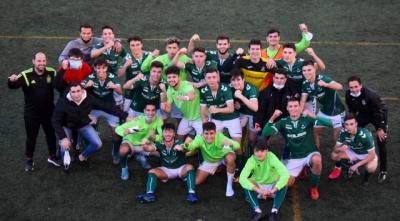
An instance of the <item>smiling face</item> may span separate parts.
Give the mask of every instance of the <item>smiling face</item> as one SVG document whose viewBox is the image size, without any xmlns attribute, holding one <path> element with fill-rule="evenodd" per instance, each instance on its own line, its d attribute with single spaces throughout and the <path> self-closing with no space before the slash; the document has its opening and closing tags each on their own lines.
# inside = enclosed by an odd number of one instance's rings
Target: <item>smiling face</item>
<svg viewBox="0 0 400 221">
<path fill-rule="evenodd" d="M 238 77 L 234 77 L 231 79 L 231 83 L 233 87 L 237 90 L 242 90 L 244 87 L 244 82 L 245 82 L 243 78 L 239 76 Z"/>
<path fill-rule="evenodd" d="M 289 113 L 290 117 L 295 118 L 299 117 L 301 113 L 301 109 L 299 101 L 289 101 L 287 105 L 287 109 Z"/>
<path fill-rule="evenodd" d="M 133 40 L 129 42 L 129 46 L 131 51 L 133 54 L 137 54 L 142 52 L 143 45 L 141 41 L 137 41 Z"/>
<path fill-rule="evenodd" d="M 167 128 L 163 130 L 163 138 L 165 142 L 169 142 L 173 141 L 175 135 L 175 131 L 173 129 Z"/>
<path fill-rule="evenodd" d="M 114 34 L 112 29 L 106 28 L 104 30 L 103 28 L 102 34 L 102 38 L 105 44 L 110 43 L 108 42 L 114 41 Z"/>
<path fill-rule="evenodd" d="M 313 83 L 315 80 L 316 74 L 316 70 L 314 66 L 314 65 L 309 64 L 311 65 L 309 65 L 303 66 L 302 69 L 303 74 L 305 79 L 308 80 Z"/>
<path fill-rule="evenodd" d="M 179 75 L 177 74 L 168 74 L 167 77 L 167 81 L 170 86 L 174 88 L 178 85 L 179 81 Z"/>
<path fill-rule="evenodd" d="M 216 47 L 218 51 L 220 54 L 224 54 L 228 51 L 230 47 L 230 43 L 229 43 L 228 39 L 219 39 L 216 44 Z"/>
<path fill-rule="evenodd" d="M 144 113 L 147 118 L 152 120 L 152 118 L 153 120 L 156 114 L 156 106 L 152 104 L 148 104 L 145 106 Z"/>
<path fill-rule="evenodd" d="M 41 52 L 37 52 L 32 62 L 37 72 L 43 73 L 47 64 L 47 59 L 45 54 Z"/>
<path fill-rule="evenodd" d="M 162 72 L 162 68 L 158 67 L 152 67 L 150 71 L 150 81 L 153 83 L 158 83 L 161 79 Z"/>
<path fill-rule="evenodd" d="M 268 34 L 268 35 L 266 39 L 269 45 L 272 46 L 276 46 L 278 45 L 280 40 L 280 36 L 278 32 L 276 32 L 272 33 Z"/>
<path fill-rule="evenodd" d="M 210 144 L 214 142 L 215 140 L 216 131 L 214 130 L 204 130 L 203 133 L 203 135 L 207 143 Z"/>
<path fill-rule="evenodd" d="M 261 56 L 261 45 L 255 44 L 249 46 L 249 53 L 251 60 L 259 60 Z"/>
</svg>

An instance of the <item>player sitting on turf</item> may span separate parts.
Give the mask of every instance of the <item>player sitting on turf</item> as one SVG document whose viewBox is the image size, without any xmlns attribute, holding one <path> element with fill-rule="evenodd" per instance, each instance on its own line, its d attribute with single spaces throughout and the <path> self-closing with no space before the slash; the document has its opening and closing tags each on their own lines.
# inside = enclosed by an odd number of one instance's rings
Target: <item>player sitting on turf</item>
<svg viewBox="0 0 400 221">
<path fill-rule="evenodd" d="M 239 181 L 245 192 L 246 199 L 254 210 L 255 214 L 252 220 L 256 221 L 262 219 L 264 215 L 263 215 L 259 205 L 258 199 L 261 198 L 265 199 L 268 197 L 274 198 L 274 201 L 269 220 L 277 220 L 277 214 L 286 194 L 287 186 L 286 186 L 289 178 L 289 174 L 286 168 L 274 153 L 268 151 L 267 143 L 261 139 L 255 146 L 254 153 L 247 161 L 240 175 Z"/>
<path fill-rule="evenodd" d="M 154 144 L 144 145 L 143 149 L 147 152 L 158 152 L 160 156 L 161 167 L 154 168 L 149 170 L 146 188 L 146 194 L 137 196 L 137 200 L 142 203 L 152 202 L 156 200 L 154 193 L 157 186 L 157 179 L 165 181 L 177 178 L 186 179 L 188 190 L 187 201 L 192 202 L 199 201 L 195 193 L 195 172 L 194 168 L 191 164 L 187 164 L 185 153 L 181 147 L 179 152 L 176 147 L 183 145 L 183 142 L 175 138 L 176 131 L 174 125 L 170 123 L 163 124 L 162 130 L 163 140 Z"/>
<path fill-rule="evenodd" d="M 363 181 L 363 185 L 368 185 L 369 176 L 376 171 L 378 163 L 378 159 L 375 152 L 375 148 L 374 139 L 372 136 L 370 131 L 365 128 L 358 127 L 358 123 L 355 116 L 351 113 L 347 113 L 345 117 L 344 130 L 343 128 L 336 143 L 335 149 L 332 153 L 331 156 L 334 161 L 338 161 L 342 159 L 346 159 L 355 164 L 349 168 L 349 176 L 355 172 L 359 173 L 358 172 L 358 168 L 365 165 L 366 169 Z"/>
<path fill-rule="evenodd" d="M 151 168 L 146 159 L 149 153 L 143 151 L 143 145 L 148 143 L 150 141 L 160 141 L 162 138 L 162 127 L 163 122 L 160 118 L 156 116 L 156 106 L 155 102 L 150 102 L 146 104 L 144 110 L 144 114 L 138 116 L 133 120 L 125 123 L 115 129 L 115 131 L 119 136 L 123 137 L 121 145 L 119 149 L 119 155 L 120 153 L 122 171 L 121 172 L 121 180 L 129 180 L 129 173 L 127 165 L 127 159 L 128 155 L 132 154 L 137 154 L 136 159 L 141 165 L 145 170 Z"/>
<path fill-rule="evenodd" d="M 209 175 L 213 175 L 221 164 L 226 165 L 227 177 L 226 196 L 230 197 L 234 195 L 233 187 L 232 186 L 235 170 L 235 150 L 240 149 L 240 144 L 237 142 L 228 138 L 221 133 L 216 131 L 216 127 L 215 123 L 211 122 L 207 122 L 203 124 L 203 135 L 197 135 L 193 141 L 187 146 L 184 148 L 189 151 L 193 151 L 197 149 L 200 149 L 202 156 L 204 160 L 199 167 L 196 176 L 196 185 L 203 183 Z M 177 147 L 177 151 L 181 149 L 181 147 Z"/>
<path fill-rule="evenodd" d="M 280 132 L 284 137 L 288 146 L 290 154 L 286 164 L 290 177 L 288 185 L 292 186 L 302 170 L 305 166 L 309 166 L 311 169 L 311 186 L 310 195 L 313 200 L 317 200 L 319 197 L 319 193 L 317 187 L 318 181 L 319 181 L 322 168 L 321 156 L 315 144 L 313 134 L 313 129 L 315 121 L 318 120 L 323 126 L 331 126 L 331 121 L 320 116 L 317 116 L 307 109 L 303 112 L 303 116 L 301 116 L 301 109 L 299 101 L 296 99 L 290 99 L 287 105 L 287 109 L 289 113 L 289 117 L 280 119 L 278 122 L 274 123 L 275 119 L 279 117 L 283 112 L 276 110 L 264 128 L 262 133 L 265 137 Z"/>
<path fill-rule="evenodd" d="M 114 74 L 108 72 L 108 66 L 105 57 L 99 57 L 94 63 L 94 68 L 95 72 L 82 81 L 82 85 L 97 98 L 103 101 L 112 105 L 116 104 L 113 94 L 115 92 L 121 95 L 122 93 L 122 89 L 120 84 Z M 91 124 L 96 125 L 98 118 L 102 117 L 106 119 L 108 124 L 111 128 L 112 142 L 112 155 L 113 163 L 118 164 L 120 160 L 119 158 L 118 151 L 121 141 L 120 137 L 115 134 L 115 129 L 119 124 L 120 119 L 117 116 L 109 114 L 102 110 L 95 108 L 90 112 L 89 116 L 92 120 Z"/>
</svg>

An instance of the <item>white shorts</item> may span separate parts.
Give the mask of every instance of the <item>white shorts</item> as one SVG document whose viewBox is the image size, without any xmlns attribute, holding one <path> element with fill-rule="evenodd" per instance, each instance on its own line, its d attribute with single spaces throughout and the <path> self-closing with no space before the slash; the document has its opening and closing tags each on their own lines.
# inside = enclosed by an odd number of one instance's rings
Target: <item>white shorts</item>
<svg viewBox="0 0 400 221">
<path fill-rule="evenodd" d="M 123 108 L 124 112 L 129 112 L 130 107 L 132 102 L 132 99 L 124 98 L 124 104 Z"/>
<path fill-rule="evenodd" d="M 129 118 L 133 118 L 138 116 L 140 115 L 144 115 L 144 113 L 142 112 L 138 112 L 134 110 L 131 107 L 128 112 L 128 116 Z M 163 120 L 167 118 L 167 114 L 159 109 L 158 109 L 156 114 L 159 118 L 163 119 Z"/>
<path fill-rule="evenodd" d="M 290 176 L 297 177 L 305 166 L 307 166 L 311 167 L 311 160 L 314 155 L 320 155 L 320 153 L 316 151 L 315 151 L 306 156 L 306 157 L 298 159 L 288 159 L 286 163 L 285 164 L 286 167 L 289 172 Z"/>
<path fill-rule="evenodd" d="M 118 117 L 107 113 L 101 110 L 93 110 L 89 113 L 89 117 L 91 120 L 91 124 L 97 124 L 97 122 L 98 118 L 103 117 L 107 120 L 108 125 L 112 127 L 116 127 L 118 126 L 120 121 Z"/>
<path fill-rule="evenodd" d="M 171 169 L 166 167 L 159 167 L 163 172 L 167 174 L 169 180 L 172 179 L 174 179 L 178 177 L 182 179 L 183 178 L 181 174 L 184 166 L 183 164 L 181 167 L 175 169 Z"/>
<path fill-rule="evenodd" d="M 198 168 L 198 169 L 208 173 L 212 175 L 214 175 L 214 174 L 220 165 L 225 165 L 225 161 L 223 158 L 221 161 L 213 163 L 209 162 L 208 162 L 204 160 Z"/>
<path fill-rule="evenodd" d="M 224 121 L 212 119 L 210 120 L 215 123 L 217 132 L 222 132 L 224 128 L 227 128 L 230 136 L 233 138 L 241 138 L 242 136 L 242 128 L 240 124 L 240 119 L 238 118 L 234 118 L 236 119 L 228 120 L 222 120 Z"/>
<path fill-rule="evenodd" d="M 170 113 L 171 117 L 171 118 L 178 119 L 176 118 L 180 119 L 183 118 L 183 115 L 181 111 L 176 107 L 175 103 L 173 103 L 172 106 L 171 115 Z"/>
<path fill-rule="evenodd" d="M 126 140 L 123 140 L 121 143 L 121 145 L 124 144 L 128 145 L 130 147 L 131 151 L 133 154 L 143 152 L 144 150 L 143 151 L 143 146 L 141 145 L 133 145 L 130 141 Z"/>
<path fill-rule="evenodd" d="M 307 109 L 311 111 L 312 113 L 316 114 L 317 112 L 317 103 L 315 98 L 305 103 L 305 109 Z"/>
<path fill-rule="evenodd" d="M 260 188 L 262 190 L 266 190 L 270 191 L 274 188 L 275 184 L 261 184 L 257 183 L 258 188 Z M 262 195 L 260 194 L 258 194 L 257 197 L 259 199 L 266 199 L 267 197 Z M 275 198 L 275 194 L 276 193 L 272 194 L 269 196 L 268 197 L 269 198 Z"/>
<path fill-rule="evenodd" d="M 344 111 L 343 113 L 333 116 L 329 116 L 325 114 L 320 111 L 319 110 L 317 116 L 318 116 L 331 120 L 333 128 L 337 128 L 342 127 L 344 117 L 345 113 Z M 318 123 L 318 120 L 316 120 L 315 125 L 315 127 L 325 127 Z"/>
<path fill-rule="evenodd" d="M 123 96 L 124 95 L 121 95 L 114 91 L 113 94 L 114 99 L 117 106 L 122 105 L 124 101 Z"/>
<path fill-rule="evenodd" d="M 189 120 L 184 117 L 183 117 L 179 124 L 177 131 L 177 134 L 180 135 L 186 135 L 190 133 L 193 129 L 196 131 L 196 135 L 201 135 L 203 130 L 202 129 L 202 122 L 201 120 L 197 120 L 195 121 Z"/>
<path fill-rule="evenodd" d="M 349 148 L 345 151 L 349 158 L 350 162 L 354 163 L 365 159 L 368 157 L 368 154 L 358 154 L 354 152 L 351 148 Z M 375 155 L 374 161 L 378 161 L 377 155 L 376 157 Z M 376 150 L 372 150 L 370 151 L 374 151 Z"/>
<path fill-rule="evenodd" d="M 241 128 L 244 128 L 247 124 L 247 128 L 251 131 L 256 131 L 254 125 L 253 116 L 251 115 L 240 114 L 239 120 L 240 119 Z"/>
</svg>

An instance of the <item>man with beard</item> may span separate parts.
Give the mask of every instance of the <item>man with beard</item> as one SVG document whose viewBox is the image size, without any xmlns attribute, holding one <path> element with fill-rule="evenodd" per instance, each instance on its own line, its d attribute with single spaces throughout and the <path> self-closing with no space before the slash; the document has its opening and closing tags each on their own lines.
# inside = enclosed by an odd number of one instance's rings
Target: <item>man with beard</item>
<svg viewBox="0 0 400 221">
<path fill-rule="evenodd" d="M 216 46 L 217 50 L 206 50 L 206 60 L 209 61 L 214 61 L 217 65 L 218 70 L 220 75 L 221 83 L 229 84 L 231 79 L 230 72 L 226 72 L 223 70 L 223 66 L 226 60 L 234 56 L 234 54 L 230 52 L 229 53 L 230 43 L 230 38 L 227 36 L 223 35 L 219 35 L 216 40 Z M 200 36 L 198 34 L 194 34 L 191 38 L 189 42 L 188 49 L 188 53 L 190 54 L 194 51 L 196 42 L 200 40 Z"/>
</svg>

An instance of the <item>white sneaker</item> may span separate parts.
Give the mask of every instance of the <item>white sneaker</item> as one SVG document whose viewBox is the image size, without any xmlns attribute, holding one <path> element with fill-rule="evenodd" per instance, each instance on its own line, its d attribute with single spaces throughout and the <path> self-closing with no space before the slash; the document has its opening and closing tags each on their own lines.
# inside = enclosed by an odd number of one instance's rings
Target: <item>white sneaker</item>
<svg viewBox="0 0 400 221">
<path fill-rule="evenodd" d="M 65 151 L 64 155 L 63 162 L 65 168 L 68 168 L 71 162 L 71 158 L 69 152 L 70 151 Z"/>
<path fill-rule="evenodd" d="M 231 187 L 227 187 L 226 190 L 226 197 L 232 197 L 234 194 L 234 192 L 232 188 Z"/>
</svg>

